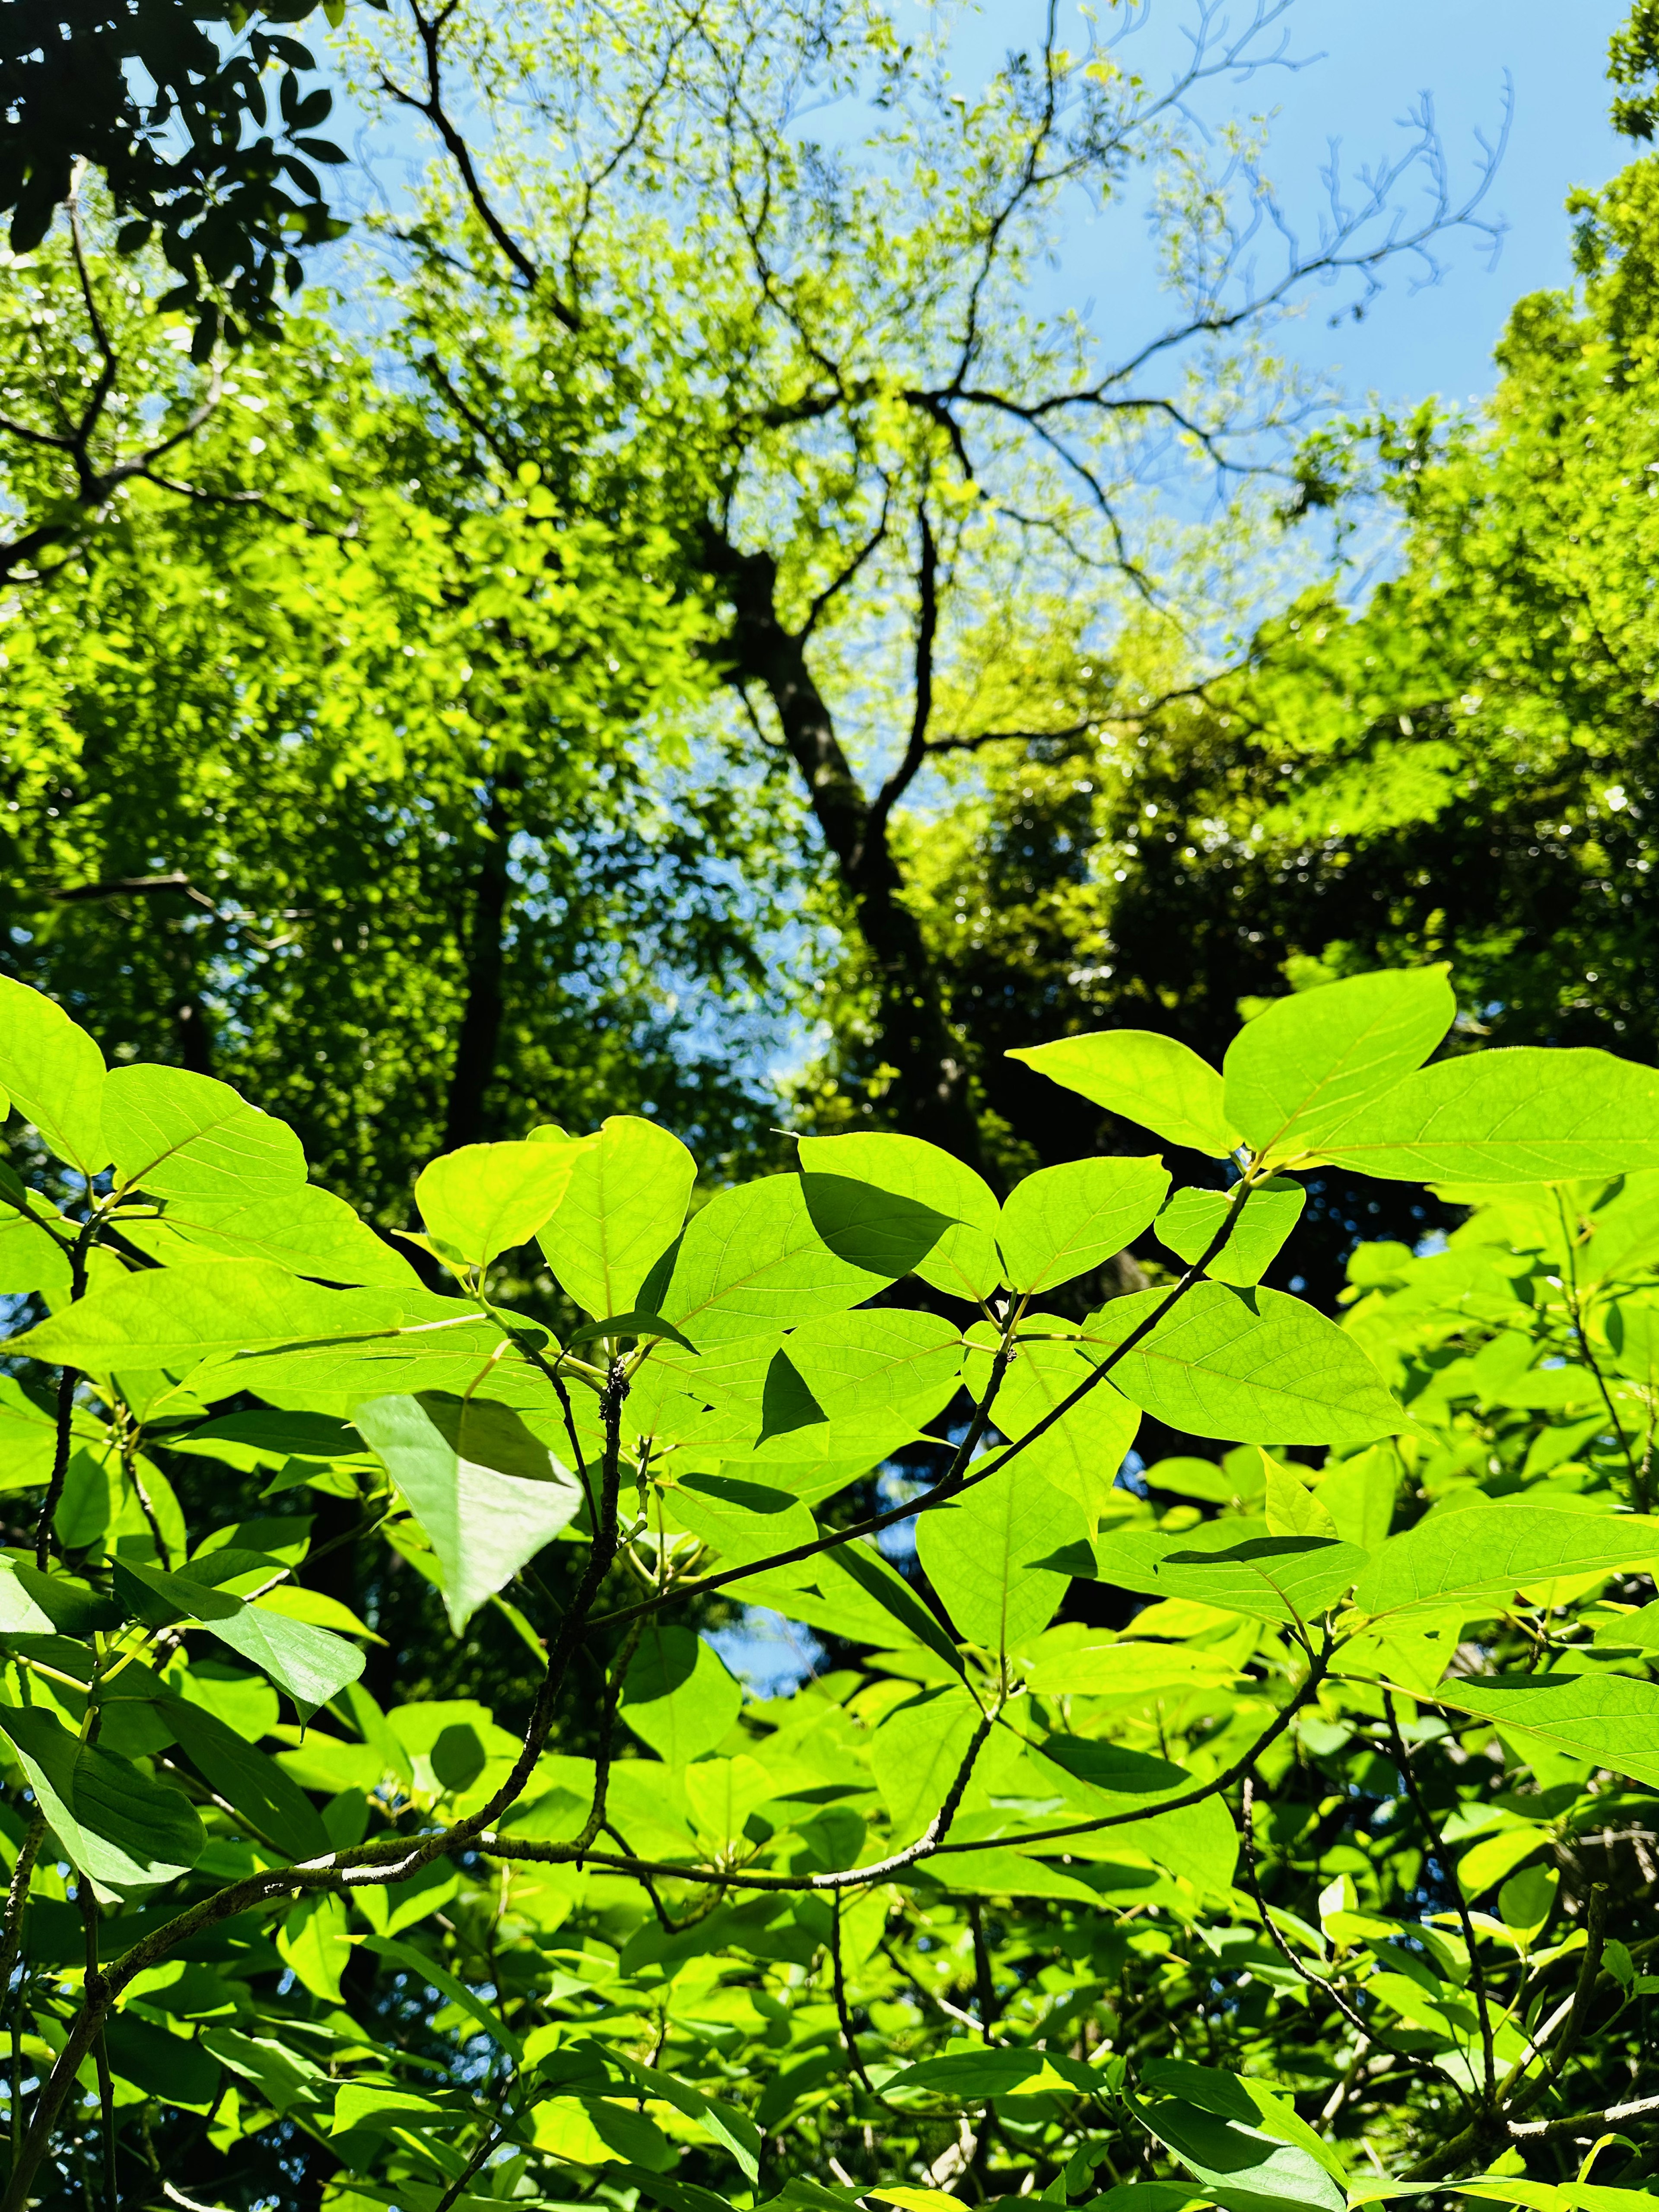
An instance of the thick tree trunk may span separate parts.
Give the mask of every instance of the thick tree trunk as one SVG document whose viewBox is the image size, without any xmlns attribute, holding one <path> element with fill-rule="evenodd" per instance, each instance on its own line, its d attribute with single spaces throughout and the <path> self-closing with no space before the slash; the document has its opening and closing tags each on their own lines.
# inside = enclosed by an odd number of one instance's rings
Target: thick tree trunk
<svg viewBox="0 0 1659 2212">
<path fill-rule="evenodd" d="M 891 851 L 885 819 L 878 819 L 840 745 L 831 713 L 811 673 L 804 639 L 786 628 L 775 608 L 776 564 L 769 553 L 742 554 L 722 539 L 713 543 L 710 559 L 733 605 L 734 620 L 726 647 L 735 675 L 764 688 L 778 717 L 786 745 L 805 782 L 814 815 L 835 861 L 868 954 L 877 988 L 878 1049 L 896 1073 L 888 1097 L 891 1118 L 903 1132 L 927 1139 L 983 1172 L 984 1152 L 969 1091 L 968 1069 L 945 1022 L 938 979 L 916 918 L 903 901 L 902 872 Z"/>
<path fill-rule="evenodd" d="M 504 933 L 511 887 L 508 869 L 511 823 L 509 800 L 518 784 L 512 770 L 501 770 L 492 779 L 478 866 L 472 890 L 465 950 L 465 995 L 449 1088 L 442 1152 L 489 1139 L 488 1093 L 495 1075 L 503 1011 L 502 975 Z"/>
</svg>

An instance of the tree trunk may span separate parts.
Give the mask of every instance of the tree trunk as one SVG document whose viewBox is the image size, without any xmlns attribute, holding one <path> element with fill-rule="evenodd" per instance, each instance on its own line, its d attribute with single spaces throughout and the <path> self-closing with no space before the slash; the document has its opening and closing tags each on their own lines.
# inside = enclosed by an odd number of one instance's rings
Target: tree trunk
<svg viewBox="0 0 1659 2212">
<path fill-rule="evenodd" d="M 495 1074 L 503 1011 L 502 979 L 504 929 L 511 889 L 508 868 L 511 828 L 509 800 L 520 784 L 516 771 L 505 768 L 492 777 L 477 872 L 473 885 L 465 949 L 466 989 L 447 1099 L 446 1126 L 441 1149 L 445 1152 L 489 1139 L 487 1096 Z"/>
<path fill-rule="evenodd" d="M 945 1021 L 938 980 L 917 920 L 903 901 L 902 872 L 892 853 L 885 821 L 878 819 L 839 743 L 832 715 L 808 667 L 805 640 L 781 623 L 775 608 L 776 562 L 769 552 L 741 554 L 722 538 L 711 541 L 710 562 L 730 597 L 735 617 L 726 647 L 734 675 L 763 687 L 778 717 L 786 744 L 806 785 L 816 820 L 834 859 L 869 956 L 877 987 L 878 1049 L 896 1073 L 888 1098 L 891 1119 L 903 1132 L 927 1139 L 984 1173 L 984 1151 L 969 1091 L 968 1068 Z"/>
</svg>

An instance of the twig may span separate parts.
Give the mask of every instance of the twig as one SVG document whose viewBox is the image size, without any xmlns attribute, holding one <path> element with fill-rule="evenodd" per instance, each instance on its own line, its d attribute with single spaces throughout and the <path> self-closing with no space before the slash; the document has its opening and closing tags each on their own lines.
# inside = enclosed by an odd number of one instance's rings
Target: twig
<svg viewBox="0 0 1659 2212">
<path fill-rule="evenodd" d="M 1456 1869 L 1424 1799 L 1402 1736 L 1391 1692 L 1384 1687 L 1382 1698 L 1392 1750 L 1427 1844 L 1449 1882 L 1468 1954 L 1471 1988 L 1475 1997 L 1482 2046 L 1485 2103 L 1489 2110 L 1496 2101 L 1496 2058 L 1490 2004 L 1476 1933 Z"/>
<path fill-rule="evenodd" d="M 830 1946 L 831 1958 L 834 1998 L 842 2039 L 851 2069 L 862 2087 L 872 2095 L 877 2094 L 858 2050 L 848 2001 L 842 1951 L 841 1920 L 842 1905 L 842 1893 L 838 1890 L 831 1896 L 832 1920 Z"/>
</svg>

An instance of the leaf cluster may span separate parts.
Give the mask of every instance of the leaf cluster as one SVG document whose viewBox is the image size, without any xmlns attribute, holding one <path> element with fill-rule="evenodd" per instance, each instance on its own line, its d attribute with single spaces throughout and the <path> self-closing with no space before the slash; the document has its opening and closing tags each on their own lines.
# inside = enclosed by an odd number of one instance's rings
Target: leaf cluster
<svg viewBox="0 0 1659 2212">
<path fill-rule="evenodd" d="M 1082 1158 L 1028 1175 L 1003 1203 L 960 1161 L 902 1135 L 802 1139 L 793 1171 L 731 1185 L 691 1212 L 696 1163 L 660 1123 L 628 1115 L 445 1153 L 416 1184 L 420 1227 L 390 1243 L 311 1182 L 293 1132 L 210 1078 L 139 1062 L 116 1066 L 47 999 L 0 985 L 0 1080 L 54 1171 L 3 1182 L 4 1282 L 46 1310 L 6 1342 L 0 1480 L 31 1519 L 0 1566 L 14 2204 L 175 2187 L 243 2204 L 281 2185 L 337 2208 L 649 2202 L 672 2212 L 893 2203 L 908 2212 L 1037 2190 L 1047 2203 L 1330 2212 L 1419 2188 L 1573 2212 L 1579 2139 L 1619 2138 L 1623 2179 L 1593 2187 L 1595 2212 L 1635 2212 L 1651 2161 L 1644 1856 L 1659 1765 L 1652 1606 L 1659 1076 L 1598 1052 L 1441 1051 L 1454 1003 L 1439 969 L 1359 976 L 1273 1003 L 1212 1065 L 1159 1034 L 1113 1030 L 1029 1052 L 1040 1079 L 1133 1117 L 1214 1176 L 1177 1190 L 1162 1158 Z M 331 1498 L 439 1590 L 454 1635 L 493 1611 L 538 1658 L 525 1713 L 464 1698 L 380 1703 L 367 1686 L 378 1630 L 320 1588 L 319 1507 Z M 1443 1253 L 1363 1248 L 1343 1324 L 1259 1279 L 1297 1224 L 1304 1179 L 1334 1164 L 1385 1182 L 1431 1177 L 1470 1217 Z M 724 1592 L 847 1654 L 780 1698 L 744 1694 L 732 1638 L 685 1625 Z M 1071 1320 L 1047 1305 L 1107 1255 L 1150 1234 L 1170 1257 L 1162 1283 Z M 533 1242 L 581 1322 L 556 1334 L 514 1304 L 515 1254 Z M 194 1525 L 179 1504 L 198 1468 L 259 1479 L 258 1511 Z M 921 1493 L 868 1513 L 863 1477 L 900 1453 L 929 1471 Z M 1190 1438 L 1188 1453 L 1141 1468 L 1131 1448 L 1149 1418 Z"/>
</svg>

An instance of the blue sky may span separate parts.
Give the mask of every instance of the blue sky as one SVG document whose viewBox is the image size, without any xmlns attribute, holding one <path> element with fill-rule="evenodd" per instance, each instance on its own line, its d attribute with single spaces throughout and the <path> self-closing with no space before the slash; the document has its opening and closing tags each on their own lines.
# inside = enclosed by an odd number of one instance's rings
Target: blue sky
<svg viewBox="0 0 1659 2212">
<path fill-rule="evenodd" d="M 1562 204 L 1571 187 L 1603 183 L 1635 150 L 1607 125 L 1607 40 L 1629 8 L 1626 0 L 1296 0 L 1281 19 L 1301 70 L 1266 71 L 1247 85 L 1210 88 L 1202 110 L 1209 119 L 1276 110 L 1268 164 L 1291 212 L 1306 223 L 1319 197 L 1319 173 L 1336 140 L 1346 167 L 1385 156 L 1401 143 L 1401 119 L 1425 92 L 1432 99 L 1455 185 L 1474 177 L 1479 131 L 1494 138 L 1502 123 L 1507 77 L 1514 103 L 1509 143 L 1484 210 L 1508 225 L 1493 268 L 1481 241 L 1466 237 L 1445 243 L 1439 281 L 1418 289 L 1402 267 L 1361 322 L 1329 326 L 1329 298 L 1317 294 L 1286 338 L 1288 349 L 1310 369 L 1339 374 L 1351 404 L 1375 391 L 1395 404 L 1431 392 L 1467 400 L 1492 388 L 1492 349 L 1511 301 L 1524 293 L 1570 280 L 1570 226 Z M 1152 325 L 1164 320 L 1153 271 L 1118 221 L 1073 234 L 1055 280 L 1059 290 L 1109 301 L 1127 323 Z M 989 0 L 958 40 L 961 75 L 978 77 L 1009 45 L 1028 43 L 1041 21 L 1040 0 Z M 1200 0 L 1153 0 L 1142 30 L 1121 51 L 1150 81 L 1167 73 Z M 1243 26 L 1252 0 L 1211 1 L 1213 17 Z M 1082 41 L 1077 0 L 1061 0 L 1060 37 Z M 1095 12 L 1104 30 L 1119 16 L 1125 0 L 1098 0 Z"/>
</svg>

